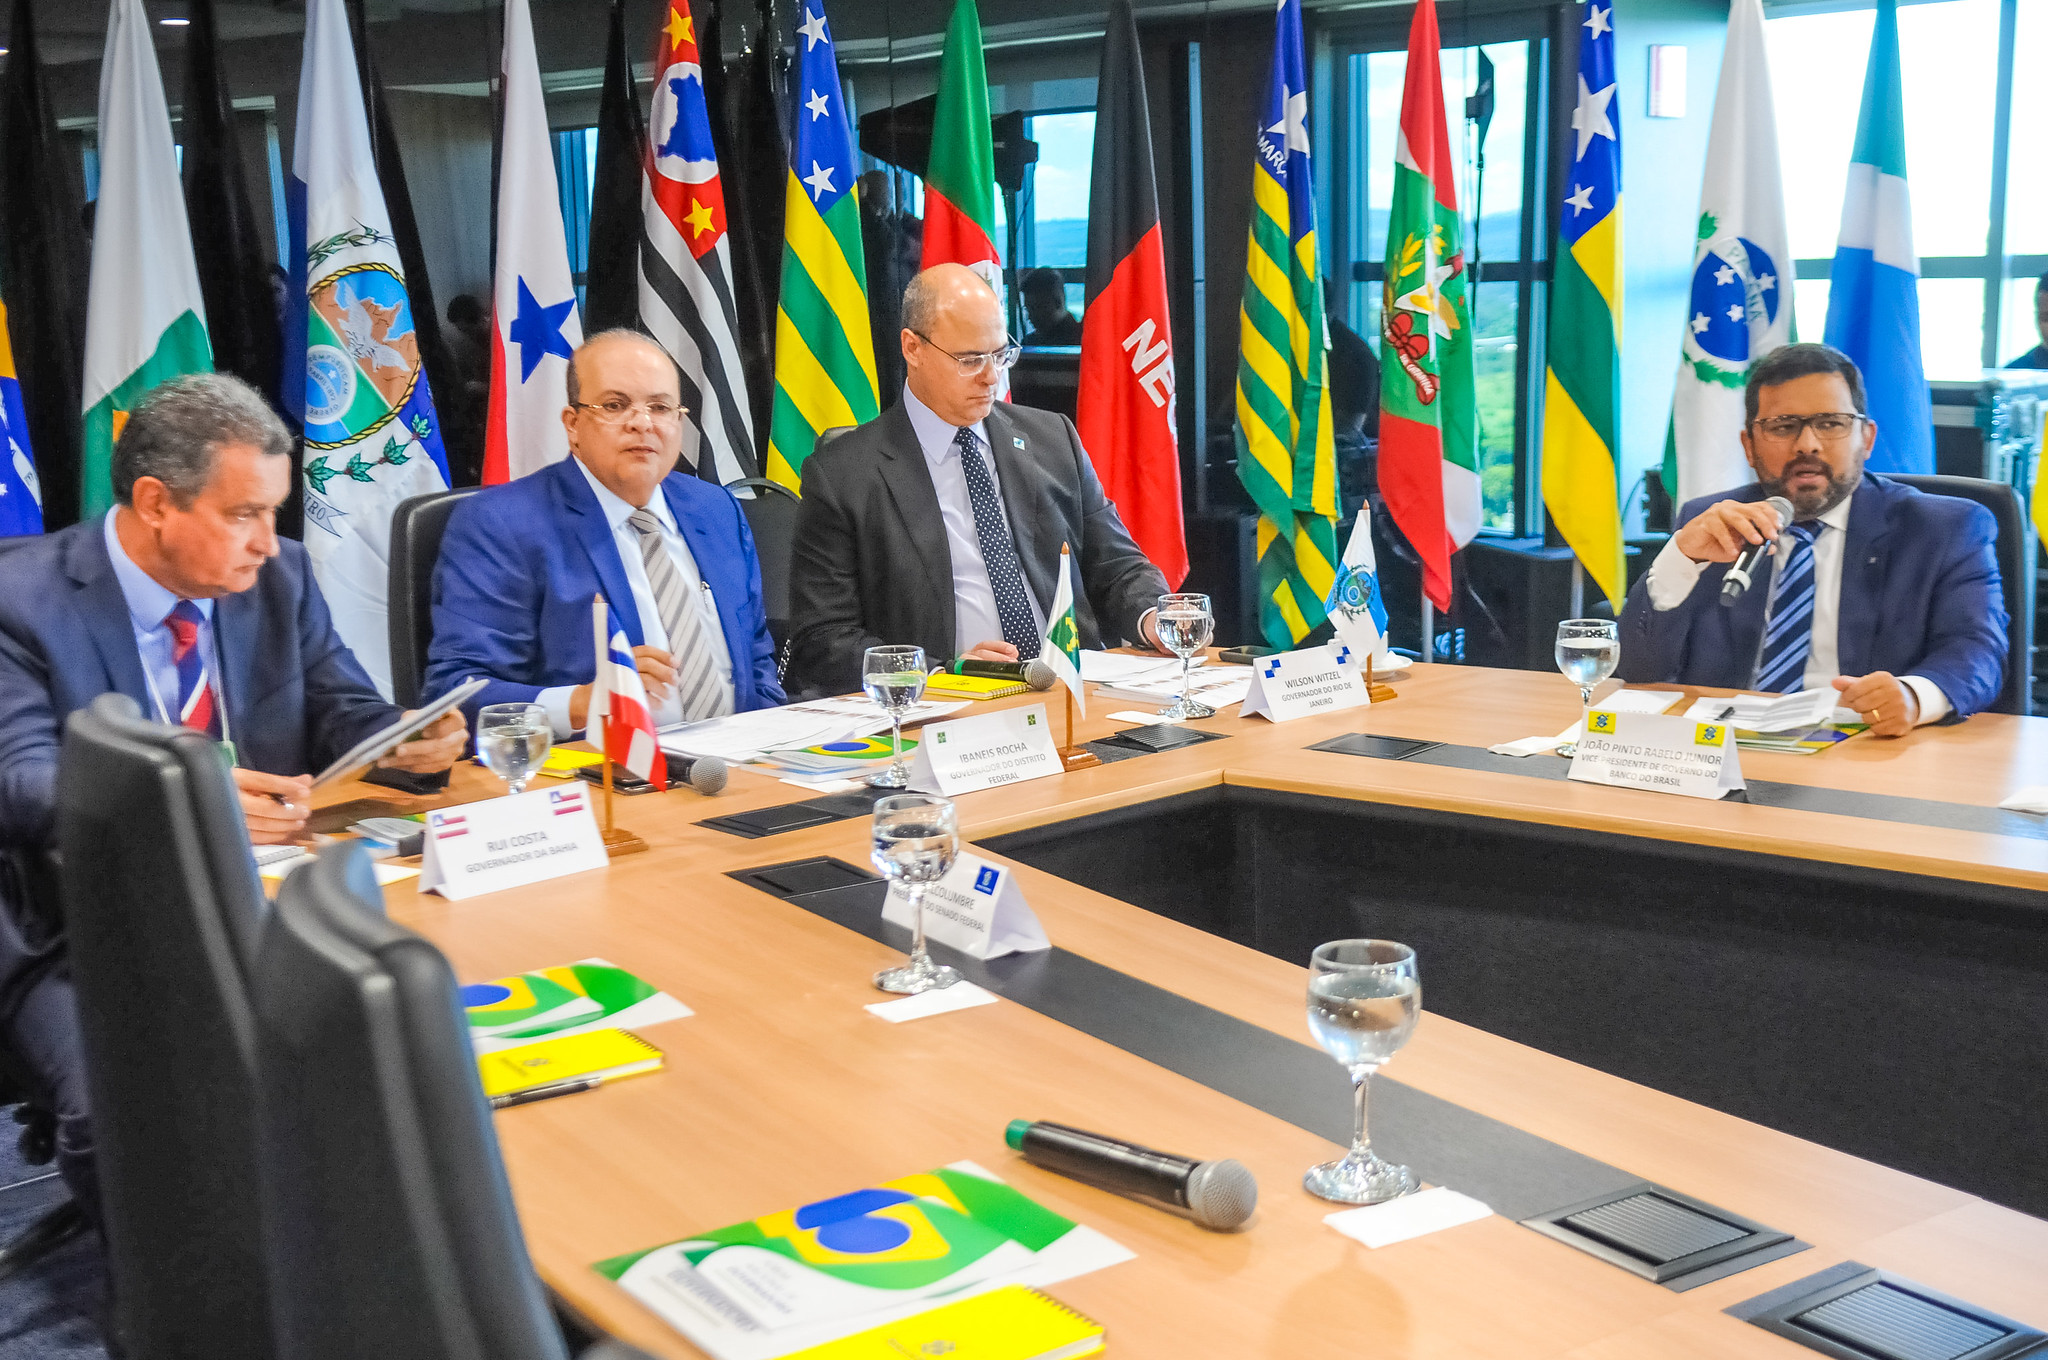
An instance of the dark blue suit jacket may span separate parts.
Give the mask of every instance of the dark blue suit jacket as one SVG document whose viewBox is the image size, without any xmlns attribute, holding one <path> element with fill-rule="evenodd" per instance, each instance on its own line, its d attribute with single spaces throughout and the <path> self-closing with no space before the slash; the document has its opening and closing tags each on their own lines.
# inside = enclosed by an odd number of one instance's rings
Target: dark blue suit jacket
<svg viewBox="0 0 2048 1360">
<path fill-rule="evenodd" d="M 2008 624 L 1995 553 L 1995 521 L 1986 508 L 1961 498 L 1933 495 L 1867 472 L 1852 499 L 1845 544 L 1837 631 L 1840 674 L 1854 677 L 1878 671 L 1922 676 L 1940 687 L 1959 715 L 1981 711 L 1996 700 L 2003 686 Z M 1704 571 L 1690 596 L 1672 611 L 1656 612 L 1648 597 L 1646 577 L 1630 593 L 1622 616 L 1619 674 L 1625 681 L 1744 688 L 1752 684 L 1769 591 L 1767 574 L 1730 609 L 1718 603 L 1727 564 L 1714 564 Z M 1765 493 L 1756 483 L 1685 504 L 1678 521 L 1682 526 L 1719 500 L 1760 501 Z"/>
<path fill-rule="evenodd" d="M 589 683 L 595 674 L 590 603 L 602 592 L 616 625 L 635 647 L 644 641 L 637 607 L 609 523 L 582 472 L 568 457 L 533 474 L 470 496 L 454 512 L 442 541 L 434 582 L 432 635 L 425 690 L 437 694 L 476 674 L 492 680 L 471 706 L 530 701 L 544 688 Z M 672 473 L 660 486 L 702 576 L 718 603 L 724 638 L 733 662 L 736 712 L 784 703 L 763 608 L 759 566 L 750 530 L 737 501 L 726 490 L 694 478 Z"/>
</svg>

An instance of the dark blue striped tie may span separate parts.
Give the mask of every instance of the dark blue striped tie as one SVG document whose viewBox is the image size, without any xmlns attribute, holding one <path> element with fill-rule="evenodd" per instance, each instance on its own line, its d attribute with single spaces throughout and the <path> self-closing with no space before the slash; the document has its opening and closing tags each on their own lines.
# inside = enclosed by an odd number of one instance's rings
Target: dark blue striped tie
<svg viewBox="0 0 2048 1360">
<path fill-rule="evenodd" d="M 1791 524 L 1778 541 L 1782 554 L 1773 580 L 1768 617 L 1755 689 L 1764 692 L 1792 692 L 1800 689 L 1811 649 L 1812 623 L 1816 592 L 1813 543 L 1825 526 L 1817 520 Z"/>
</svg>

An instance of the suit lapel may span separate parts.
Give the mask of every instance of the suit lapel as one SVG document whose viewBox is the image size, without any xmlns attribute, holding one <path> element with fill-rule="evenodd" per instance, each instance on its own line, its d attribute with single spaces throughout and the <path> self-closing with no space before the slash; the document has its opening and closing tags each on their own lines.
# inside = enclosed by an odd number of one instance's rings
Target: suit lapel
<svg viewBox="0 0 2048 1360">
<path fill-rule="evenodd" d="M 615 631 L 622 628 L 630 646 L 640 646 L 644 640 L 637 606 L 608 520 L 571 454 L 551 468 L 556 494 L 574 535 L 589 558 L 607 602 Z"/>
<path fill-rule="evenodd" d="M 1043 607 L 1049 607 L 1056 587 L 1050 562 L 1057 558 L 1056 545 L 1043 552 L 1038 541 L 1039 523 L 1030 511 L 1035 498 L 1030 493 L 1038 474 L 1023 433 L 998 402 L 984 422 L 1014 543 L 1025 575 L 1033 593 Z"/>
<path fill-rule="evenodd" d="M 103 663 L 109 687 L 134 699 L 147 715 L 155 716 L 143 673 L 127 602 L 113 569 L 99 522 L 88 521 L 89 527 L 75 537 L 67 551 L 67 571 L 77 588 L 75 615 L 82 620 Z M 166 703 L 175 702 L 175 695 L 166 698 Z"/>
<path fill-rule="evenodd" d="M 690 551 L 700 580 L 711 587 L 717 607 L 721 632 L 725 639 L 729 656 L 735 660 L 735 677 L 739 674 L 738 658 L 748 654 L 733 630 L 740 602 L 734 587 L 722 579 L 714 580 L 714 575 L 723 577 L 721 548 L 712 538 L 707 528 L 687 512 L 680 496 L 671 490 L 668 479 L 664 479 L 661 489 L 680 533 Z"/>
<path fill-rule="evenodd" d="M 888 425 L 881 446 L 886 463 L 883 482 L 902 521 L 901 531 L 924 564 L 926 579 L 932 583 L 938 604 L 939 631 L 950 637 L 954 629 L 954 614 L 951 604 L 952 563 L 940 506 L 922 448 L 907 413 L 899 402 L 877 418 Z"/>
<path fill-rule="evenodd" d="M 1878 606 L 1885 570 L 1886 542 L 1890 528 L 1891 488 L 1879 478 L 1867 474 L 1852 499 L 1845 537 L 1837 618 L 1837 656 L 1840 675 L 1859 676 L 1867 673 L 1878 628 Z"/>
<path fill-rule="evenodd" d="M 219 663 L 225 671 L 220 698 L 226 709 L 228 730 L 239 742 L 248 740 L 242 736 L 251 698 L 258 692 L 254 673 L 257 659 L 256 642 L 261 633 L 256 589 L 218 598 L 213 611 L 213 638 Z M 264 686 L 261 691 L 269 694 L 271 687 Z"/>
</svg>

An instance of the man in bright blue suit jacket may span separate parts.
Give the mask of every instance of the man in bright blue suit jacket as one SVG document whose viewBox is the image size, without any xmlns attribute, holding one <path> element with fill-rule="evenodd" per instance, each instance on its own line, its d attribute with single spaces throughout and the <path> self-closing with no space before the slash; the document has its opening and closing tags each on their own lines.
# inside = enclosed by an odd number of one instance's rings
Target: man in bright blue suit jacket
<svg viewBox="0 0 2048 1360">
<path fill-rule="evenodd" d="M 46 871 L 55 822 L 56 775 L 64 720 L 104 693 L 126 693 L 148 717 L 201 730 L 233 745 L 233 778 L 252 840 L 272 844 L 300 837 L 310 810 L 311 775 L 398 716 L 338 636 L 302 546 L 276 538 L 273 515 L 292 487 L 290 435 L 253 388 L 226 375 L 198 375 L 160 386 L 135 407 L 113 456 L 115 506 L 107 515 L 0 551 L 0 1035 L 35 1098 L 58 1117 L 58 1163 L 82 1208 L 96 1210 L 83 1064 L 63 931 Z M 413 771 L 445 770 L 462 752 L 467 732 L 460 715 L 450 714 L 380 763 Z"/>
<path fill-rule="evenodd" d="M 1821 344 L 1785 345 L 1755 365 L 1748 382 L 1743 446 L 1758 482 L 1685 505 L 1678 530 L 1628 598 L 1621 624 L 1620 676 L 1630 681 L 1786 691 L 1834 686 L 1879 736 L 1900 736 L 1917 725 L 1983 710 L 2001 694 L 2009 645 L 1992 516 L 1984 507 L 1960 498 L 1930 495 L 1863 470 L 1877 431 L 1866 414 L 1861 376 L 1849 358 Z M 1772 540 L 1786 580 L 1760 565 L 1754 583 L 1731 608 L 1718 603 L 1728 566 L 1744 548 Z M 1794 521 L 1781 538 L 1777 513 L 1763 503 L 1776 495 L 1794 504 Z"/>
<path fill-rule="evenodd" d="M 429 692 L 479 674 L 492 680 L 473 703 L 535 702 L 547 709 L 559 741 L 582 730 L 595 666 L 591 617 L 593 596 L 605 597 L 612 631 L 625 633 L 661 726 L 784 703 L 762 601 L 759 565 L 749 527 L 736 500 L 720 487 L 676 473 L 683 420 L 676 367 L 659 345 L 634 331 L 607 331 L 588 339 L 571 360 L 565 418 L 572 456 L 530 475 L 468 497 L 453 514 L 441 544 L 434 582 L 433 629 L 426 678 Z"/>
</svg>

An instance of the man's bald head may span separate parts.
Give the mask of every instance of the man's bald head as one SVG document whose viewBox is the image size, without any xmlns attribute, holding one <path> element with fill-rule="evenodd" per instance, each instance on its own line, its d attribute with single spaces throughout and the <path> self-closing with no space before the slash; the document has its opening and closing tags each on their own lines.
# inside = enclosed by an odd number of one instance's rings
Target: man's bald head
<svg viewBox="0 0 2048 1360">
<path fill-rule="evenodd" d="M 913 395 L 943 419 L 959 428 L 974 425 L 986 415 L 1002 379 L 1002 371 L 991 361 L 972 373 L 963 373 L 957 356 L 986 354 L 1001 350 L 1010 342 L 1001 301 L 985 279 L 965 266 L 948 262 L 918 273 L 905 291 L 901 343 L 906 365 L 906 383 Z"/>
<path fill-rule="evenodd" d="M 570 359 L 565 380 L 567 404 L 573 408 L 580 403 L 585 379 L 580 371 L 584 356 L 602 352 L 608 347 L 616 345 L 637 345 L 649 350 L 674 368 L 674 361 L 654 339 L 642 332 L 625 327 L 616 327 L 601 331 L 587 338 L 576 349 Z"/>
<path fill-rule="evenodd" d="M 999 327 L 1002 323 L 1001 303 L 985 279 L 967 267 L 957 263 L 943 263 L 922 271 L 913 277 L 904 294 L 902 315 L 904 328 L 929 336 L 945 314 L 961 310 L 974 317 L 992 317 Z"/>
</svg>

